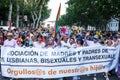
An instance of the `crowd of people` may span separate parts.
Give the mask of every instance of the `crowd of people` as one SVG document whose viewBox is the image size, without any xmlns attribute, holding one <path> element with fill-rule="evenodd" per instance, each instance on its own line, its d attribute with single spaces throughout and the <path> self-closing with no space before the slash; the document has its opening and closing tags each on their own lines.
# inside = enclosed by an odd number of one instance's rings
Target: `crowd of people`
<svg viewBox="0 0 120 80">
<path fill-rule="evenodd" d="M 60 28 L 59 31 L 58 30 L 56 34 L 53 34 L 54 30 L 53 32 L 52 30 L 47 28 L 35 29 L 30 29 L 26 28 L 22 29 L 6 30 L 0 28 L 0 45 L 6 47 L 14 47 L 12 48 L 19 47 L 27 47 L 44 48 L 75 48 L 81 47 L 94 46 L 102 46 L 111 47 L 115 47 L 119 45 L 120 45 L 120 32 L 104 31 L 94 31 L 78 30 L 74 30 L 70 28 L 69 29 L 65 28 Z M 74 75 L 73 80 L 78 80 L 78 77 Z M 109 80 L 108 77 L 108 75 L 106 72 L 105 76 L 108 78 L 105 79 Z M 63 78 L 58 79 L 61 80 L 63 80 Z"/>
<path fill-rule="evenodd" d="M 53 33 L 53 31 L 51 31 L 48 29 L 44 28 L 40 30 L 41 29 L 19 29 L 9 30 L 11 31 L 3 30 L 4 29 L 0 28 L 0 45 L 3 45 L 7 47 L 35 47 L 39 48 L 54 47 L 52 48 L 59 47 L 66 47 L 68 48 L 75 47 L 73 48 L 77 47 L 92 46 L 96 46 L 100 45 L 107 46 L 115 47 L 120 44 L 120 32 L 104 31 L 88 31 L 82 30 L 78 32 L 78 31 L 70 29 L 69 32 L 69 34 L 67 30 L 65 31 L 67 32 L 63 32 L 61 28 L 57 33 L 56 34 L 55 36 Z"/>
</svg>

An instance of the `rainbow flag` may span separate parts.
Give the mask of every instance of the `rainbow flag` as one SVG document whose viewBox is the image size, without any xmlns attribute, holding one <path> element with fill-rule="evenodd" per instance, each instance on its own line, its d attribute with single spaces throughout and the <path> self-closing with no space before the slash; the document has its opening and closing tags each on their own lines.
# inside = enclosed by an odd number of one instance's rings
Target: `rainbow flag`
<svg viewBox="0 0 120 80">
<path fill-rule="evenodd" d="M 54 36 L 55 38 L 57 31 L 58 33 L 58 25 L 57 25 L 59 17 L 60 17 L 61 6 L 61 2 L 60 4 L 57 15 L 54 27 Z"/>
</svg>

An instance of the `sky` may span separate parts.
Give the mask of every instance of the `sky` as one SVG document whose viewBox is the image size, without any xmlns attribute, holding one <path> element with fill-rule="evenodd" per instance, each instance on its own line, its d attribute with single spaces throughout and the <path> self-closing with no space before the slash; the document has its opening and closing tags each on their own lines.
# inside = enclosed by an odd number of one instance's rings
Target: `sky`
<svg viewBox="0 0 120 80">
<path fill-rule="evenodd" d="M 56 19 L 57 14 L 60 3 L 61 3 L 61 11 L 60 15 L 62 15 L 66 13 L 66 9 L 67 5 L 64 3 L 68 0 L 50 0 L 48 4 L 49 9 L 51 9 L 51 12 L 50 17 L 45 21 L 55 21 Z"/>
</svg>

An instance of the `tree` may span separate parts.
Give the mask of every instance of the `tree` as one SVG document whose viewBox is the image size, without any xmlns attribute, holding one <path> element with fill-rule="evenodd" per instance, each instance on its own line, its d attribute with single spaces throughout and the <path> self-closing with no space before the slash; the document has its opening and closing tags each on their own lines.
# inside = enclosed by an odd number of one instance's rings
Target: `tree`
<svg viewBox="0 0 120 80">
<path fill-rule="evenodd" d="M 14 0 L 9 0 L 10 2 L 9 8 L 8 21 L 8 25 L 11 29 L 12 23 L 12 18 L 11 20 L 12 14 L 13 5 L 12 1 Z"/>
<path fill-rule="evenodd" d="M 35 28 L 39 26 L 40 20 L 43 20 L 49 17 L 50 10 L 48 10 L 47 4 L 49 0 L 27 0 L 28 5 L 30 6 L 30 12 L 32 17 L 33 23 L 33 27 Z M 29 5 L 29 4 L 30 4 L 31 5 Z"/>
<path fill-rule="evenodd" d="M 24 15 L 27 15 L 28 19 L 27 23 L 28 22 L 30 23 L 34 22 L 34 27 L 39 26 L 39 22 L 44 20 L 48 18 L 50 15 L 50 8 L 49 10 L 47 4 L 49 0 L 0 0 L 0 12 L 1 10 L 0 16 L 0 20 L 4 20 L 5 21 L 9 20 L 10 23 L 10 21 L 14 23 L 13 25 L 16 25 L 16 27 L 19 27 L 19 21 L 21 25 L 22 23 L 23 25 L 24 19 Z M 23 26 L 22 24 L 21 26 Z"/>
<path fill-rule="evenodd" d="M 69 16 L 67 17 L 70 22 L 69 25 L 76 23 L 78 25 L 85 26 L 92 25 L 90 26 L 95 26 L 99 29 L 105 27 L 109 19 L 110 20 L 112 18 L 119 18 L 120 21 L 120 0 L 70 0 L 66 3 L 68 4 L 67 12 L 65 16 Z M 62 19 L 64 19 L 63 17 Z M 66 23 L 67 25 L 67 22 Z"/>
<path fill-rule="evenodd" d="M 0 15 L 0 20 L 4 20 L 8 19 L 8 15 L 7 12 L 8 14 L 9 5 L 9 1 L 7 0 L 0 0 L 0 12 L 1 10 Z"/>
</svg>

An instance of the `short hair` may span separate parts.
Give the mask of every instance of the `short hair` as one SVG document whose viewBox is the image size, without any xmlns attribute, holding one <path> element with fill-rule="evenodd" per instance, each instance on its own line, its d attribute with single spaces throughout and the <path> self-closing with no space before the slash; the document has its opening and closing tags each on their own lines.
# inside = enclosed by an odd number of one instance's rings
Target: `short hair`
<svg viewBox="0 0 120 80">
<path fill-rule="evenodd" d="M 42 38 L 42 35 L 40 34 L 36 37 L 38 38 Z"/>
</svg>

